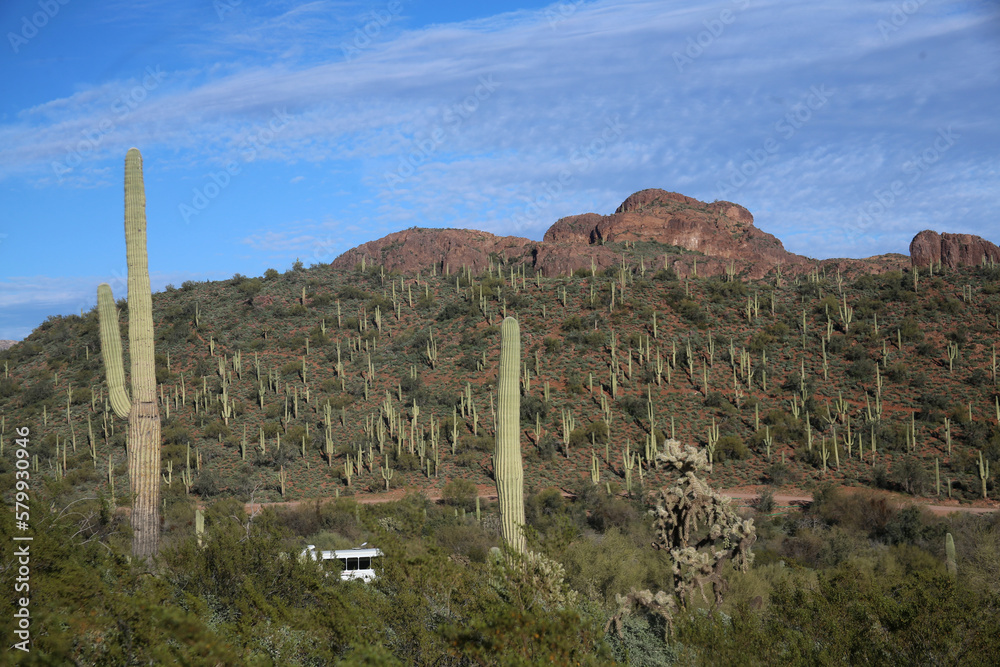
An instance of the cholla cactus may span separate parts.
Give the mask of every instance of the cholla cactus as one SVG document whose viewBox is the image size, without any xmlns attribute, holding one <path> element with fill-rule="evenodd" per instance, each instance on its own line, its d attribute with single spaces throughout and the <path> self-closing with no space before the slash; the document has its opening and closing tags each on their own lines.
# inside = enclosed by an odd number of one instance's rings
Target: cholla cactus
<svg viewBox="0 0 1000 667">
<path fill-rule="evenodd" d="M 540 553 L 528 551 L 521 553 L 508 553 L 506 558 L 498 548 L 494 547 L 491 551 L 489 561 L 489 583 L 501 598 L 526 609 L 537 606 L 547 610 L 575 606 L 579 600 L 579 594 L 570 588 L 565 580 L 565 571 L 562 565 Z"/>
<path fill-rule="evenodd" d="M 715 604 L 720 604 L 727 585 L 721 574 L 726 562 L 732 560 L 736 568 L 745 571 L 753 561 L 752 546 L 756 539 L 753 520 L 740 518 L 728 499 L 717 493 L 698 477 L 698 472 L 710 469 L 706 453 L 692 446 L 682 447 L 678 440 L 668 439 L 655 459 L 660 466 L 677 471 L 678 477 L 672 486 L 654 492 L 651 498 L 652 511 L 657 538 L 653 545 L 656 549 L 669 551 L 672 561 L 672 580 L 668 589 L 654 594 L 649 591 L 633 591 L 618 602 L 623 606 L 610 622 L 620 626 L 621 619 L 636 603 L 666 617 L 668 632 L 672 615 L 677 608 L 686 605 L 697 590 L 707 602 L 705 584 L 712 584 Z"/>
</svg>

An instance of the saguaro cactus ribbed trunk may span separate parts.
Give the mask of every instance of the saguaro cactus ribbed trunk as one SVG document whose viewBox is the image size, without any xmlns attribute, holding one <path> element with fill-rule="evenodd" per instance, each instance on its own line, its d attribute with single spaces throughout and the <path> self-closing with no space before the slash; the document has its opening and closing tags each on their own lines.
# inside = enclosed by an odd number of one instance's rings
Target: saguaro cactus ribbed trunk
<svg viewBox="0 0 1000 667">
<path fill-rule="evenodd" d="M 112 407 L 118 416 L 129 421 L 128 446 L 128 466 L 132 501 L 133 555 L 146 557 L 156 553 L 159 534 L 161 425 L 155 392 L 155 367 L 151 292 L 147 256 L 145 202 L 141 153 L 133 147 L 128 151 L 125 161 L 125 227 L 128 273 L 129 349 L 131 361 L 131 400 L 125 390 L 123 364 L 118 317 L 111 288 L 106 282 L 98 286 L 98 309 L 103 357 Z"/>
<path fill-rule="evenodd" d="M 495 477 L 498 494 L 502 534 L 506 544 L 517 553 L 526 553 L 526 543 L 523 529 L 525 522 L 523 495 L 523 472 L 520 448 L 520 403 L 519 382 L 520 360 L 520 335 L 518 321 L 511 317 L 505 317 L 501 327 L 501 345 L 498 387 L 498 404 L 495 453 L 494 459 Z"/>
</svg>

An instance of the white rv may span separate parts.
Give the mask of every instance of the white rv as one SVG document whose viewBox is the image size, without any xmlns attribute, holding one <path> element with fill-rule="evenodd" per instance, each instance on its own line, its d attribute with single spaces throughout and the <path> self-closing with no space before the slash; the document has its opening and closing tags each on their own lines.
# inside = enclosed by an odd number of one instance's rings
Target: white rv
<svg viewBox="0 0 1000 667">
<path fill-rule="evenodd" d="M 342 565 L 341 580 L 347 580 L 360 579 L 367 583 L 375 579 L 376 575 L 374 568 L 374 560 L 384 554 L 377 548 L 357 548 L 341 550 L 326 550 L 318 551 L 314 545 L 308 545 L 300 555 L 301 558 L 310 558 L 314 561 L 340 560 Z"/>
</svg>

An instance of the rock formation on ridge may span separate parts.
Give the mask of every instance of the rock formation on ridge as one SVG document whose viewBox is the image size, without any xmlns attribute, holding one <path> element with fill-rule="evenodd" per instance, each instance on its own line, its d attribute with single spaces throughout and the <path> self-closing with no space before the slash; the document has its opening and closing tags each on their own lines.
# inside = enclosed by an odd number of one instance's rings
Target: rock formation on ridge
<svg viewBox="0 0 1000 667">
<path fill-rule="evenodd" d="M 885 255 L 864 260 L 840 259 L 819 261 L 786 251 L 779 239 L 755 227 L 752 214 L 741 205 L 722 201 L 710 203 L 660 189 L 645 189 L 632 194 L 610 215 L 587 213 L 560 218 L 549 228 L 541 242 L 514 236 L 498 236 L 477 230 L 413 228 L 397 232 L 348 250 L 332 262 L 335 269 L 349 269 L 363 259 L 406 273 L 426 270 L 434 264 L 442 271 L 458 272 L 464 265 L 477 274 L 487 268 L 491 257 L 527 263 L 547 278 L 593 267 L 599 270 L 619 265 L 623 242 L 661 245 L 645 250 L 648 268 L 657 269 L 666 264 L 680 275 L 719 275 L 731 268 L 746 278 L 760 278 L 779 267 L 786 274 L 804 273 L 828 265 L 842 271 L 861 270 L 878 272 L 906 266 L 905 255 Z"/>
<path fill-rule="evenodd" d="M 969 234 L 938 233 L 931 230 L 925 230 L 918 233 L 911 242 L 910 247 L 911 265 L 921 267 L 940 262 L 943 266 L 954 268 L 961 264 L 975 266 L 981 264 L 984 257 L 1000 263 L 1000 247 L 981 237 Z"/>
</svg>

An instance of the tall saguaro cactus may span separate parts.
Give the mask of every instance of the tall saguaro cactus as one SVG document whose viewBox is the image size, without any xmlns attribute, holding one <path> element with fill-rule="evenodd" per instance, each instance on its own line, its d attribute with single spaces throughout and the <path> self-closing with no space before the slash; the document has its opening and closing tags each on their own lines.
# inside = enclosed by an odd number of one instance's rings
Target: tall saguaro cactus
<svg viewBox="0 0 1000 667">
<path fill-rule="evenodd" d="M 520 399 L 519 382 L 520 360 L 520 334 L 518 321 L 512 317 L 504 317 L 501 328 L 501 345 L 498 387 L 498 406 L 494 465 L 502 533 L 505 542 L 514 552 L 526 553 L 526 542 L 524 533 L 525 517 L 523 497 L 523 472 L 520 447 Z"/>
<path fill-rule="evenodd" d="M 161 424 L 155 393 L 156 387 L 151 292 L 147 256 L 145 202 L 141 153 L 133 147 L 128 151 L 125 161 L 125 230 L 128 272 L 129 349 L 131 361 L 131 400 L 125 389 L 123 364 L 118 317 L 111 288 L 106 282 L 98 286 L 98 308 L 103 360 L 106 370 L 111 404 L 118 417 L 129 421 L 128 444 L 128 467 L 132 501 L 133 555 L 146 558 L 157 551 L 159 533 Z"/>
</svg>

